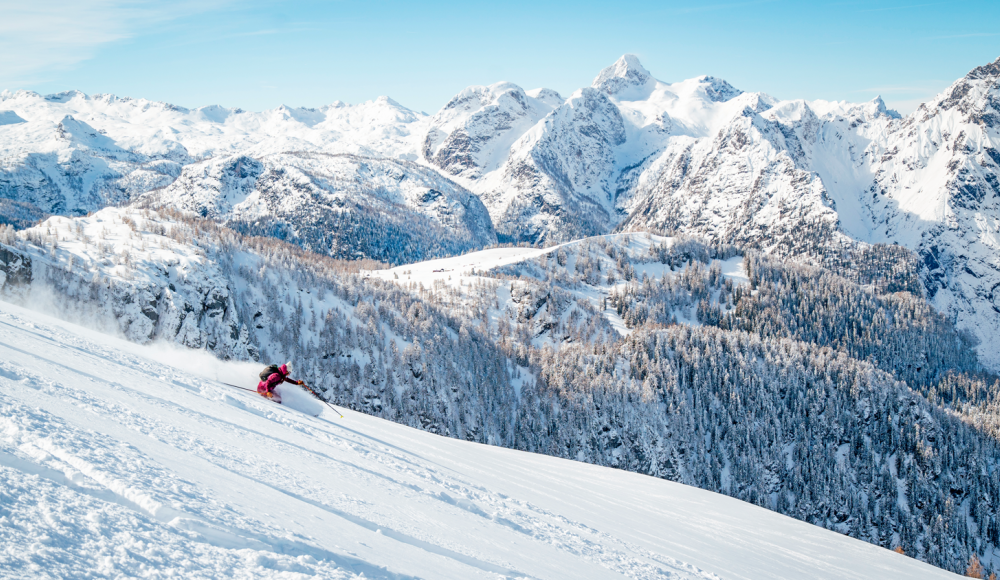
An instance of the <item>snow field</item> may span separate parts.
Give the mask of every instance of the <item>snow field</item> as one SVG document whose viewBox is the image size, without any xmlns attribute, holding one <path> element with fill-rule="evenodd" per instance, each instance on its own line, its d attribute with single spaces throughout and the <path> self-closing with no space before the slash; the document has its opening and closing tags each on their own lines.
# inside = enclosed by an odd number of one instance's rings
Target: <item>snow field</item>
<svg viewBox="0 0 1000 580">
<path fill-rule="evenodd" d="M 316 418 L 199 376 L 203 371 L 251 388 L 256 382 L 256 366 L 218 362 L 202 370 L 200 358 L 127 343 L 0 302 L 0 576 L 14 578 L 168 578 L 675 578 L 945 578 L 951 574 L 882 549 L 716 494 L 636 474 L 444 438 L 348 411 L 342 421 L 326 409 Z"/>
<path fill-rule="evenodd" d="M 147 155 L 195 159 L 244 152 L 257 155 L 297 150 L 325 151 L 331 153 L 350 153 L 415 159 L 429 120 L 427 115 L 412 111 L 385 97 L 352 106 L 337 102 L 317 109 L 282 107 L 262 112 L 251 112 L 212 105 L 195 109 L 187 109 L 164 103 L 111 95 L 88 95 L 74 91 L 44 97 L 31 91 L 1 91 L 0 106 L 6 111 L 0 126 L 6 126 L 0 138 L 4 151 L 15 154 L 42 151 L 68 155 L 69 145 L 106 149 L 109 142 L 117 152 L 126 149 Z M 59 137 L 57 128 L 62 124 L 64 135 Z"/>
<path fill-rule="evenodd" d="M 640 261 L 632 263 L 637 281 L 645 276 L 655 282 L 677 274 L 671 267 L 651 258 L 651 249 L 663 245 L 670 247 L 675 243 L 674 238 L 645 233 L 625 233 L 596 236 L 543 248 L 519 247 L 494 248 L 452 257 L 425 261 L 382 270 L 367 271 L 366 275 L 397 283 L 406 288 L 427 289 L 446 287 L 461 293 L 465 302 L 471 303 L 475 294 L 467 289 L 479 285 L 495 286 L 498 307 L 489 309 L 488 315 L 492 325 L 518 308 L 510 292 L 511 283 L 492 277 L 506 266 L 524 265 L 522 277 L 544 281 L 546 269 L 558 270 L 567 280 L 576 275 L 577 261 L 583 259 L 601 262 L 603 272 L 613 271 L 616 263 L 596 244 L 606 243 L 627 253 L 632 260 L 640 256 Z M 609 283 L 604 275 L 600 280 L 560 286 L 576 299 L 587 301 L 599 310 L 605 297 L 631 283 L 621 280 Z M 749 283 L 741 255 L 718 261 L 723 275 L 737 284 Z M 620 336 L 632 332 L 613 308 L 607 307 L 600 313 Z M 699 325 L 693 312 L 677 312 L 678 319 L 688 324 Z M 556 254 L 561 251 L 566 257 L 565 265 L 553 268 Z M 534 340 L 535 347 L 554 343 L 549 336 Z M 564 322 L 574 311 L 570 307 L 560 315 Z"/>
</svg>

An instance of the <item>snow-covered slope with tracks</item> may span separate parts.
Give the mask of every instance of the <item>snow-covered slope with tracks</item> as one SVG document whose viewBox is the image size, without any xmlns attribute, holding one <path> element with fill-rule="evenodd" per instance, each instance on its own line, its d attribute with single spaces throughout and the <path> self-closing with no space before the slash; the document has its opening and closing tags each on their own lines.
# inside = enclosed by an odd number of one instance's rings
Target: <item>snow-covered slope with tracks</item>
<svg viewBox="0 0 1000 580">
<path fill-rule="evenodd" d="M 716 494 L 636 474 L 444 438 L 352 412 L 341 419 L 328 410 L 316 418 L 219 383 L 251 384 L 256 368 L 126 343 L 0 302 L 0 575 L 7 577 L 49 577 L 358 578 L 776 578 L 947 578 L 953 575 L 898 554 Z"/>
</svg>

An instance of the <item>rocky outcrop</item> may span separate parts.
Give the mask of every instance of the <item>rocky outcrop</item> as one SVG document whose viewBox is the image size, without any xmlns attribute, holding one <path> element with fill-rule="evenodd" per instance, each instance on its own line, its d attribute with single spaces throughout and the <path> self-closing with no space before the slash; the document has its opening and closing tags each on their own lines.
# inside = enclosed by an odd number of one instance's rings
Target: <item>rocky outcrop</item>
<svg viewBox="0 0 1000 580">
<path fill-rule="evenodd" d="M 32 276 L 32 265 L 31 258 L 28 254 L 10 246 L 0 244 L 0 294 L 7 295 L 21 293 L 31 284 Z"/>
</svg>

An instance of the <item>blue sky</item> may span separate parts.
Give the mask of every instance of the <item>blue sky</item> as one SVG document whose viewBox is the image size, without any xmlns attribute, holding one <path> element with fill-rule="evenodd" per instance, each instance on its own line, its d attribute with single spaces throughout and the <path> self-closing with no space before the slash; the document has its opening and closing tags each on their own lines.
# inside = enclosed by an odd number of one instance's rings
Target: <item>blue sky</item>
<svg viewBox="0 0 1000 580">
<path fill-rule="evenodd" d="M 1000 2 L 843 1 L 839 2 L 743 1 L 723 2 L 549 2 L 545 1 L 469 2 L 326 1 L 278 2 L 215 0 L 175 0 L 169 3 L 140 0 L 0 0 L 0 89 L 25 88 L 47 93 L 71 89 L 161 100 L 189 107 L 217 104 L 257 111 L 281 105 L 316 106 L 340 100 L 355 104 L 385 94 L 411 108 L 433 113 L 464 86 L 507 80 L 528 88 L 546 86 L 568 96 L 623 53 L 635 53 L 656 78 L 670 82 L 705 74 L 724 78 L 739 89 L 766 92 L 776 97 L 864 101 L 880 93 L 889 105 L 907 113 L 973 68 L 1000 57 Z"/>
</svg>

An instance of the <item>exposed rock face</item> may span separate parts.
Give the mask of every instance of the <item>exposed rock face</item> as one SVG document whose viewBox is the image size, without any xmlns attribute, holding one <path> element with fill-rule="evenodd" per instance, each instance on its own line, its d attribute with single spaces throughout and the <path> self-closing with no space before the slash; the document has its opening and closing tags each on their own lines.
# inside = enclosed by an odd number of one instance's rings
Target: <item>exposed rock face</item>
<svg viewBox="0 0 1000 580">
<path fill-rule="evenodd" d="M 20 292 L 31 283 L 32 271 L 31 259 L 29 255 L 10 246 L 0 245 L 0 291 L 8 294 Z"/>
</svg>

